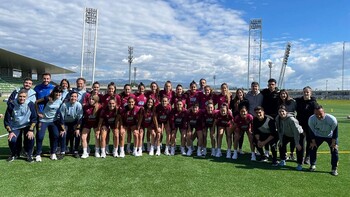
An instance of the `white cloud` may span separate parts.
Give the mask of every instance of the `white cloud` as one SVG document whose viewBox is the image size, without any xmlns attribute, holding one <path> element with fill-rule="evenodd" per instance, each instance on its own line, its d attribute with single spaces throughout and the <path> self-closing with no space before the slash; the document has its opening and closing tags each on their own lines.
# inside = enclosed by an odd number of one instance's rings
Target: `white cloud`
<svg viewBox="0 0 350 197">
<path fill-rule="evenodd" d="M 80 65 L 82 40 L 82 24 L 84 7 L 99 8 L 99 18 L 96 65 L 97 66 L 96 79 L 111 79 L 122 78 L 127 79 L 129 75 L 127 66 L 128 46 L 134 46 L 134 58 L 133 66 L 138 67 L 137 78 L 162 81 L 170 80 L 188 84 L 193 80 L 197 81 L 201 78 L 207 78 L 208 82 L 213 84 L 213 75 L 216 75 L 216 84 L 227 82 L 230 86 L 245 87 L 247 75 L 247 62 L 248 22 L 243 19 L 243 11 L 224 8 L 213 0 L 207 1 L 189 1 L 185 0 L 163 1 L 153 0 L 145 1 L 141 0 L 95 1 L 89 0 L 79 1 L 44 0 L 39 2 L 33 0 L 5 1 L 0 6 L 0 11 L 3 15 L 0 19 L 0 47 L 31 57 L 77 71 L 80 75 L 79 68 L 75 65 Z M 301 88 L 304 84 L 319 87 L 319 81 L 331 77 L 335 82 L 329 88 L 336 88 L 340 82 L 339 78 L 342 50 L 342 43 L 331 43 L 321 44 L 313 43 L 307 38 L 299 38 L 292 42 L 291 53 L 285 75 L 287 88 Z M 266 60 L 270 59 L 275 65 L 272 69 L 274 78 L 278 79 L 283 57 L 285 45 L 289 38 L 287 33 L 285 38 L 279 38 L 272 42 L 263 42 L 261 73 L 262 88 L 269 73 Z M 349 54 L 346 61 L 350 60 Z M 350 73 L 348 67 L 346 73 Z"/>
</svg>

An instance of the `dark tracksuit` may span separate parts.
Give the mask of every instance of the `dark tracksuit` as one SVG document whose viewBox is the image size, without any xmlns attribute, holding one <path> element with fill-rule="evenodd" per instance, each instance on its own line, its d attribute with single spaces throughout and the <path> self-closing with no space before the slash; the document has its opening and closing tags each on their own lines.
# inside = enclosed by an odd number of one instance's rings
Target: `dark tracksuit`
<svg viewBox="0 0 350 197">
<path fill-rule="evenodd" d="M 12 101 L 14 102 L 9 103 L 5 114 L 4 123 L 5 128 L 9 131 L 9 133 L 13 132 L 16 136 L 11 139 L 8 143 L 11 151 L 11 156 L 19 156 L 22 148 L 22 134 L 24 137 L 24 147 L 25 151 L 30 155 L 32 155 L 34 144 L 34 139 L 30 139 L 26 136 L 29 131 L 34 131 L 35 126 L 37 122 L 37 114 L 33 102 L 28 102 L 30 103 L 25 102 L 24 104 L 19 104 L 17 100 Z"/>
<path fill-rule="evenodd" d="M 332 170 L 333 170 L 337 169 L 339 157 L 338 154 L 338 148 L 334 148 L 334 150 L 331 146 L 332 142 L 332 140 L 335 140 L 335 143 L 338 144 L 338 123 L 335 117 L 329 114 L 325 114 L 324 118 L 320 120 L 314 115 L 312 115 L 309 119 L 308 124 L 311 130 L 310 135 L 311 140 L 315 140 L 316 145 L 317 146 L 312 149 L 310 147 L 310 164 L 312 165 L 316 165 L 317 154 L 317 150 L 320 145 L 321 145 L 325 140 L 330 148 L 331 156 L 331 160 Z"/>
<path fill-rule="evenodd" d="M 76 136 L 75 134 L 75 130 L 79 130 L 81 128 L 81 124 L 83 113 L 82 105 L 78 101 L 74 103 L 66 102 L 62 104 L 57 113 L 55 119 L 57 120 L 55 121 L 59 123 L 58 129 L 59 127 L 59 131 L 65 130 L 66 132 L 64 136 L 64 142 L 65 140 L 65 135 L 69 139 L 70 145 L 74 152 L 78 150 L 80 142 L 80 136 Z M 62 143 L 64 144 L 61 144 L 61 152 L 64 152 L 66 149 L 66 143 Z M 74 142 L 74 147 L 73 145 Z"/>
<path fill-rule="evenodd" d="M 264 119 L 261 121 L 256 117 L 254 117 L 253 122 L 253 128 L 254 142 L 257 149 L 262 157 L 262 159 L 265 159 L 264 153 L 262 147 L 258 147 L 258 141 L 262 141 L 266 140 L 270 135 L 274 138 L 265 145 L 269 145 L 271 149 L 272 155 L 272 161 L 273 163 L 277 163 L 277 146 L 278 136 L 275 125 L 275 122 L 272 117 L 265 115 Z M 259 136 L 258 140 L 257 137 L 257 136 Z"/>
<path fill-rule="evenodd" d="M 296 103 L 296 109 L 297 115 L 296 117 L 303 129 L 305 137 L 306 143 L 306 152 L 305 157 L 309 157 L 309 148 L 311 140 L 310 137 L 310 132 L 308 124 L 308 118 L 314 114 L 314 110 L 317 103 L 315 98 L 313 97 L 312 96 L 310 100 L 304 100 L 303 96 L 295 99 Z"/>
</svg>

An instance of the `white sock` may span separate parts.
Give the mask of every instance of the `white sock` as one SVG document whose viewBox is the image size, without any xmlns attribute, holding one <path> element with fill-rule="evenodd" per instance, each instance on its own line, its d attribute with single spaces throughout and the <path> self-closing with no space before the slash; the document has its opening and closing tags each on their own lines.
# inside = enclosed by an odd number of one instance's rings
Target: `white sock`
<svg viewBox="0 0 350 197">
<path fill-rule="evenodd" d="M 124 152 L 124 146 L 120 146 L 120 151 L 123 152 Z"/>
<path fill-rule="evenodd" d="M 86 154 L 87 152 L 87 148 L 83 148 L 83 154 Z"/>
<path fill-rule="evenodd" d="M 101 153 L 105 153 L 105 148 L 101 148 Z"/>
</svg>

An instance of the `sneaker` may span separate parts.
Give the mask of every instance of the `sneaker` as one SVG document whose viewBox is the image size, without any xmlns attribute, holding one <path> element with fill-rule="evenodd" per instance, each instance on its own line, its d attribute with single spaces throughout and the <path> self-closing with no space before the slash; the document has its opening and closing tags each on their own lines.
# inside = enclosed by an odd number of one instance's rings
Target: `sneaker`
<svg viewBox="0 0 350 197">
<path fill-rule="evenodd" d="M 298 164 L 298 166 L 296 168 L 297 171 L 302 171 L 302 165 Z"/>
<path fill-rule="evenodd" d="M 113 157 L 117 157 L 115 158 L 119 157 L 118 150 L 116 148 L 113 153 Z"/>
<path fill-rule="evenodd" d="M 264 154 L 264 156 L 268 158 L 269 156 L 269 151 L 265 151 Z"/>
<path fill-rule="evenodd" d="M 61 148 L 59 147 L 57 147 L 56 152 L 56 154 L 60 154 L 61 152 Z"/>
<path fill-rule="evenodd" d="M 211 156 L 216 156 L 216 150 L 217 149 L 213 148 L 211 150 Z"/>
<path fill-rule="evenodd" d="M 27 162 L 32 163 L 34 162 L 32 155 L 28 155 L 27 160 Z"/>
<path fill-rule="evenodd" d="M 82 154 L 81 158 L 84 159 L 88 158 L 89 156 L 90 155 L 86 152 Z"/>
<path fill-rule="evenodd" d="M 202 152 L 198 147 L 197 152 L 197 157 L 201 157 L 202 156 Z"/>
<path fill-rule="evenodd" d="M 279 166 L 279 163 L 276 161 L 272 163 L 272 167 L 273 165 L 274 167 Z"/>
<path fill-rule="evenodd" d="M 155 147 L 151 146 L 149 151 L 149 155 L 152 156 L 154 155 L 154 148 Z"/>
<path fill-rule="evenodd" d="M 256 157 L 255 153 L 252 153 L 251 156 L 251 161 L 256 161 Z"/>
<path fill-rule="evenodd" d="M 279 166 L 286 166 L 286 161 L 285 160 L 281 160 L 279 164 Z"/>
<path fill-rule="evenodd" d="M 189 156 L 191 156 L 193 151 L 191 147 L 188 149 L 188 150 L 186 155 Z"/>
<path fill-rule="evenodd" d="M 101 152 L 101 158 L 106 158 L 106 152 Z"/>
<path fill-rule="evenodd" d="M 236 160 L 238 157 L 237 151 L 234 151 L 234 153 L 232 157 L 232 159 Z"/>
<path fill-rule="evenodd" d="M 203 148 L 202 155 L 203 156 L 205 157 L 207 154 L 207 149 L 205 148 Z"/>
<path fill-rule="evenodd" d="M 332 175 L 334 176 L 338 176 L 338 174 L 337 169 L 333 169 L 331 172 Z"/>
<path fill-rule="evenodd" d="M 292 161 L 296 161 L 296 157 L 294 156 L 295 155 L 291 153 L 289 159 L 290 160 Z"/>
<path fill-rule="evenodd" d="M 119 157 L 122 158 L 126 157 L 125 156 L 125 153 L 123 149 L 122 151 L 121 149 Z"/>
<path fill-rule="evenodd" d="M 231 158 L 231 150 L 228 149 L 226 153 L 226 157 L 227 159 Z"/>
<path fill-rule="evenodd" d="M 96 158 L 100 158 L 101 156 L 99 152 L 95 152 L 95 156 Z"/>
<path fill-rule="evenodd" d="M 142 156 L 143 152 L 143 148 L 139 148 L 138 155 L 138 156 Z"/>
<path fill-rule="evenodd" d="M 78 152 L 79 151 L 74 151 L 73 157 L 74 156 L 76 158 L 80 158 L 80 156 Z"/>
<path fill-rule="evenodd" d="M 243 155 L 244 153 L 242 149 L 239 149 L 239 154 Z"/>
<path fill-rule="evenodd" d="M 17 157 L 15 156 L 10 156 L 7 160 L 7 162 L 11 162 L 17 159 Z"/>
<path fill-rule="evenodd" d="M 173 147 L 175 146 L 171 147 L 170 155 L 174 156 L 175 154 L 175 147 Z"/>
<path fill-rule="evenodd" d="M 169 156 L 170 155 L 168 146 L 166 146 L 164 153 L 165 155 Z"/>
<path fill-rule="evenodd" d="M 50 157 L 51 160 L 57 160 L 57 158 L 56 154 L 51 154 Z"/>
<path fill-rule="evenodd" d="M 42 162 L 42 159 L 40 155 L 37 155 L 35 159 L 37 163 L 38 162 Z"/>
<path fill-rule="evenodd" d="M 264 156 L 260 158 L 260 162 L 268 162 L 268 158 L 267 158 Z"/>
<path fill-rule="evenodd" d="M 161 154 L 161 150 L 162 149 L 158 148 L 157 147 L 156 156 L 160 156 Z"/>
<path fill-rule="evenodd" d="M 309 170 L 313 172 L 314 171 L 316 170 L 316 166 L 315 165 L 311 165 L 309 169 Z"/>
<path fill-rule="evenodd" d="M 66 153 L 60 153 L 58 156 L 58 160 L 62 160 L 64 158 L 65 154 Z"/>
<path fill-rule="evenodd" d="M 180 150 L 181 150 L 181 154 L 185 156 L 186 154 L 185 147 L 181 147 Z"/>
<path fill-rule="evenodd" d="M 220 157 L 222 156 L 221 149 L 217 149 L 215 157 L 219 158 Z"/>
<path fill-rule="evenodd" d="M 138 153 L 135 148 L 132 154 L 134 156 L 138 156 Z"/>
<path fill-rule="evenodd" d="M 256 150 L 255 155 L 257 156 L 261 156 L 261 155 L 258 150 L 257 152 Z"/>
<path fill-rule="evenodd" d="M 304 160 L 304 164 L 305 164 L 309 165 L 310 163 L 310 157 L 305 157 Z"/>
</svg>

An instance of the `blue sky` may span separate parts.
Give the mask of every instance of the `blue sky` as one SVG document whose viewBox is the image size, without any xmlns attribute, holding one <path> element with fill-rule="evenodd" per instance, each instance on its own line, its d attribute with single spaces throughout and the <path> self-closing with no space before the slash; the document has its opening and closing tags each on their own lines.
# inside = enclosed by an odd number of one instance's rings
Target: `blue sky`
<svg viewBox="0 0 350 197">
<path fill-rule="evenodd" d="M 319 89 L 324 89 L 328 80 L 328 89 L 339 89 L 342 85 L 341 77 L 342 67 L 343 41 L 346 41 L 345 50 L 345 66 L 344 89 L 350 89 L 350 1 L 342 0 L 334 1 L 326 0 L 322 1 L 310 0 L 305 1 L 227 0 L 170 0 L 166 1 L 156 0 L 120 0 L 116 1 L 70 0 L 23 0 L 19 1 L 3 1 L 0 5 L 0 47 L 18 53 L 63 67 L 79 73 L 82 39 L 82 16 L 84 7 L 99 8 L 99 20 L 95 80 L 109 79 L 113 81 L 119 79 L 128 79 L 127 46 L 134 46 L 134 66 L 138 68 L 137 79 L 164 81 L 169 80 L 179 82 L 186 86 L 193 80 L 197 81 L 201 78 L 206 78 L 209 84 L 213 85 L 213 75 L 216 75 L 216 84 L 228 83 L 230 87 L 247 87 L 247 77 L 248 25 L 251 18 L 262 18 L 263 24 L 261 87 L 266 87 L 269 70 L 267 65 L 268 61 L 273 61 L 272 76 L 278 80 L 286 43 L 291 42 L 292 46 L 285 77 L 285 88 L 301 89 L 306 85 Z M 54 76 L 54 80 L 59 80 L 63 77 L 72 77 L 76 76 L 61 75 Z"/>
</svg>

